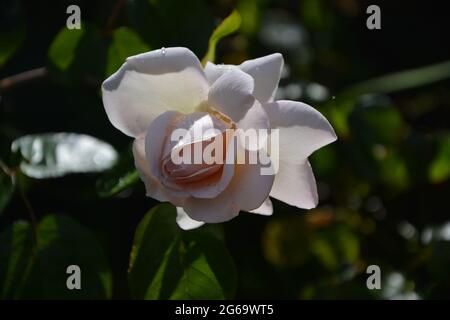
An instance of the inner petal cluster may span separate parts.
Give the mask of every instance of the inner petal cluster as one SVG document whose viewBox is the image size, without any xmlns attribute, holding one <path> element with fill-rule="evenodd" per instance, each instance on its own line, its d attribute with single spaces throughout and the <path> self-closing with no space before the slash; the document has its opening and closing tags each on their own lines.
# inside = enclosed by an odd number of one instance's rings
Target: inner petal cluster
<svg viewBox="0 0 450 320">
<path fill-rule="evenodd" d="M 223 188 L 226 187 L 225 180 L 225 169 L 227 165 L 226 161 L 229 139 L 232 135 L 233 122 L 226 116 L 216 111 L 208 113 L 206 112 L 199 112 L 184 116 L 176 122 L 171 131 L 171 134 L 166 137 L 164 152 L 161 158 L 161 172 L 162 182 L 165 186 L 174 190 L 189 192 L 195 190 L 209 187 L 213 185 L 218 185 L 222 182 Z M 176 132 L 176 136 L 172 135 Z"/>
</svg>

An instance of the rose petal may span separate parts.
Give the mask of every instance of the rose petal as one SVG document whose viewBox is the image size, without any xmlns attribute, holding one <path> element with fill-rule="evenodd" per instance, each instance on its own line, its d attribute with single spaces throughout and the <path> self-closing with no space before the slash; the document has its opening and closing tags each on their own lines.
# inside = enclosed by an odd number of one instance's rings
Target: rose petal
<svg viewBox="0 0 450 320">
<path fill-rule="evenodd" d="M 270 55 L 247 61 L 238 66 L 228 65 L 218 65 L 208 62 L 205 67 L 205 73 L 209 83 L 212 85 L 220 76 L 234 68 L 238 68 L 250 75 L 254 80 L 254 88 L 253 93 L 254 97 L 262 103 L 272 101 L 278 87 L 284 62 L 281 54 L 276 53 Z"/>
<path fill-rule="evenodd" d="M 215 198 L 209 199 L 199 199 L 191 198 L 187 199 L 183 205 L 184 209 L 191 218 L 199 221 L 203 221 L 207 223 L 217 223 L 227 221 L 237 216 L 240 210 L 247 211 L 251 211 L 260 207 L 267 198 L 272 187 L 274 179 L 274 175 L 261 175 L 261 168 L 266 167 L 259 163 L 251 164 L 237 164 L 233 178 L 227 188 Z"/>
<path fill-rule="evenodd" d="M 273 214 L 273 206 L 271 201 L 269 197 L 268 197 L 259 208 L 252 210 L 249 212 L 262 215 L 269 216 Z"/>
<path fill-rule="evenodd" d="M 184 230 L 190 230 L 195 229 L 205 224 L 204 223 L 204 222 L 194 220 L 190 218 L 184 210 L 183 208 L 179 207 L 177 207 L 177 214 L 176 221 L 180 228 Z"/>
<path fill-rule="evenodd" d="M 206 140 L 214 139 L 214 143 L 218 143 L 218 148 L 223 149 L 223 144 L 231 144 L 231 139 L 225 138 L 224 133 L 229 127 L 220 120 L 207 113 L 201 112 L 197 112 L 182 117 L 173 128 L 175 130 L 180 129 L 184 136 L 168 136 L 163 149 L 163 158 L 168 160 L 172 158 L 172 151 L 175 150 L 190 150 L 191 154 L 187 164 L 179 164 L 180 170 L 186 172 L 203 168 L 202 172 L 208 170 L 205 165 L 199 164 L 195 164 L 196 157 L 202 162 L 204 161 L 202 144 Z M 173 189 L 180 196 L 191 196 L 199 198 L 214 198 L 227 187 L 233 176 L 234 172 L 234 165 L 230 164 L 231 160 L 225 162 L 223 158 L 221 164 L 223 164 L 220 176 L 215 180 L 204 179 L 190 183 L 186 182 L 182 185 L 179 185 L 180 179 L 173 179 L 177 181 L 172 181 L 162 175 L 161 178 L 164 185 Z M 224 154 L 224 157 L 230 157 L 234 155 Z M 201 152 L 198 156 L 194 154 L 196 151 Z M 174 169 L 177 165 L 171 165 Z M 174 152 L 178 155 L 178 151 Z"/>
<path fill-rule="evenodd" d="M 107 114 L 112 124 L 127 135 L 135 137 L 146 131 L 150 123 L 158 116 L 168 110 L 176 110 L 185 113 L 189 113 L 195 110 L 206 99 L 209 86 L 198 58 L 189 50 L 185 48 L 168 48 L 153 51 L 129 57 L 117 72 L 108 78 L 102 85 L 103 101 Z"/>
<path fill-rule="evenodd" d="M 236 68 L 223 74 L 210 88 L 208 99 L 209 103 L 216 109 L 231 118 L 235 122 L 239 121 L 243 118 L 254 103 L 254 97 L 252 96 L 253 86 L 253 81 L 252 77 Z"/>
<path fill-rule="evenodd" d="M 162 154 L 167 140 L 170 134 L 178 119 L 182 117 L 181 113 L 174 111 L 166 111 L 155 119 L 150 125 L 147 131 L 145 139 L 145 155 L 150 167 L 150 171 L 155 178 L 161 181 L 162 175 L 161 168 L 161 164 Z"/>
<path fill-rule="evenodd" d="M 301 164 L 293 164 L 285 162 L 280 162 L 279 170 L 276 175 L 273 187 L 270 193 L 271 197 L 278 199 L 290 205 L 305 209 L 310 209 L 316 207 L 318 202 L 318 198 L 316 182 L 309 162 L 306 160 Z"/>
<path fill-rule="evenodd" d="M 206 63 L 204 70 L 205 74 L 208 81 L 211 86 L 220 76 L 221 76 L 226 72 L 232 70 L 233 68 L 237 68 L 237 67 L 233 65 L 229 65 L 221 64 L 217 65 L 213 63 L 209 62 Z"/>
<path fill-rule="evenodd" d="M 251 129 L 257 130 L 260 129 L 270 129 L 270 123 L 267 113 L 258 101 L 252 97 L 253 80 L 250 76 L 236 68 L 234 68 L 222 75 L 211 87 L 209 95 L 209 102 L 217 109 L 232 119 L 236 124 L 238 129 L 246 130 Z M 265 142 L 266 135 L 263 139 L 259 139 L 260 135 L 256 135 L 258 139 L 254 139 L 245 147 L 249 150 L 258 150 Z M 238 135 L 243 136 L 243 132 L 241 130 Z M 242 138 L 240 142 L 246 142 Z"/>
<path fill-rule="evenodd" d="M 243 130 L 238 130 L 239 135 L 241 144 L 246 148 L 244 149 L 255 151 L 260 149 L 265 146 L 268 137 L 268 133 L 270 128 L 270 123 L 269 118 L 265 110 L 257 100 L 255 100 L 252 106 L 245 114 L 236 124 L 237 128 Z"/>
<path fill-rule="evenodd" d="M 319 112 L 310 106 L 300 102 L 288 101 L 277 101 L 272 103 L 268 103 L 263 106 L 269 116 L 271 128 L 279 129 L 279 159 L 282 161 L 301 164 L 314 151 L 336 140 L 336 135 L 332 127 L 326 118 Z M 271 153 L 271 157 L 277 155 Z"/>
<path fill-rule="evenodd" d="M 162 202 L 168 200 L 164 193 L 162 185 L 155 178 L 152 174 L 150 170 L 150 166 L 146 158 L 145 153 L 145 135 L 140 135 L 134 140 L 132 149 L 136 167 L 139 173 L 141 180 L 144 182 L 146 190 L 146 195 L 157 200 Z"/>
<path fill-rule="evenodd" d="M 254 90 L 253 95 L 262 103 L 272 101 L 275 95 L 281 75 L 282 68 L 284 63 L 282 55 L 278 53 L 277 53 L 251 60 L 246 61 L 239 66 L 239 68 L 253 77 L 254 81 Z"/>
<path fill-rule="evenodd" d="M 168 140 L 164 149 L 164 156 L 168 155 L 172 150 L 174 148 L 180 149 L 191 144 L 214 138 L 227 130 L 231 127 L 219 119 L 206 112 L 195 112 L 182 117 L 176 124 L 173 129 L 174 131 Z"/>
</svg>

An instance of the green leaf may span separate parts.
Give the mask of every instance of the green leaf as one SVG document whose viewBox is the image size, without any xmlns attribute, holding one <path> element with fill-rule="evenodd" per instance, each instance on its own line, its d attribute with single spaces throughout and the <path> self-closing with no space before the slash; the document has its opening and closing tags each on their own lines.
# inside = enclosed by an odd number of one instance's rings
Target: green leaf
<svg viewBox="0 0 450 320">
<path fill-rule="evenodd" d="M 132 297 L 141 299 L 228 299 L 233 297 L 235 289 L 235 269 L 231 258 L 223 242 L 210 229 L 208 225 L 195 230 L 187 231 L 181 230 L 176 223 L 176 209 L 172 206 L 164 203 L 152 209 L 142 220 L 137 228 L 130 258 L 129 281 Z"/>
<path fill-rule="evenodd" d="M 228 35 L 232 34 L 238 30 L 241 24 L 241 18 L 239 12 L 235 9 L 228 17 L 224 19 L 221 23 L 213 32 L 209 40 L 208 50 L 206 54 L 202 60 L 202 64 L 205 65 L 207 61 L 214 62 L 215 60 L 215 56 L 217 43 L 223 38 Z"/>
<path fill-rule="evenodd" d="M 367 146 L 371 146 L 375 143 L 379 143 L 389 145 L 397 145 L 404 137 L 408 129 L 407 125 L 403 119 L 401 114 L 398 109 L 390 105 L 375 105 L 377 106 L 363 107 L 358 107 L 353 110 L 349 116 L 348 121 L 351 130 L 356 139 L 362 142 Z"/>
<path fill-rule="evenodd" d="M 0 215 L 1 215 L 4 209 L 5 209 L 11 198 L 14 190 L 13 183 L 11 177 L 9 176 L 0 168 Z"/>
<path fill-rule="evenodd" d="M 2 298 L 37 298 L 60 299 L 97 299 L 110 298 L 112 290 L 112 281 L 109 268 L 101 248 L 91 231 L 87 229 L 69 217 L 52 215 L 46 215 L 39 224 L 37 230 L 37 246 L 35 246 L 30 225 L 25 222 L 16 223 L 0 235 L 0 291 Z M 66 283 L 67 279 L 70 275 L 66 273 L 69 265 L 78 265 L 81 270 L 81 290 L 68 290 Z"/>
<path fill-rule="evenodd" d="M 115 72 L 121 65 L 125 62 L 126 58 L 137 54 L 149 51 L 150 47 L 140 38 L 138 34 L 131 29 L 126 27 L 122 27 L 115 30 L 113 34 L 113 40 L 108 50 L 107 59 L 107 69 L 106 71 L 108 76 Z"/>
<path fill-rule="evenodd" d="M 444 181 L 450 177 L 450 136 L 446 136 L 440 139 L 439 144 L 438 151 L 431 164 L 429 168 L 429 177 L 430 181 L 436 183 Z"/>
<path fill-rule="evenodd" d="M 346 90 L 342 95 L 345 96 L 357 96 L 366 93 L 390 93 L 402 90 L 410 89 L 430 84 L 450 78 L 450 61 L 447 61 L 435 64 L 410 70 L 402 71 L 382 76 L 354 85 Z"/>
<path fill-rule="evenodd" d="M 126 2 L 127 17 L 131 27 L 153 48 L 170 47 L 187 47 L 194 52 L 199 53 L 206 52 L 208 39 L 213 28 L 213 16 L 211 12 L 211 7 L 205 0 L 191 0 L 187 1 L 171 0 L 135 0 Z"/>
<path fill-rule="evenodd" d="M 53 41 L 50 47 L 48 54 L 49 59 L 56 67 L 62 71 L 64 71 L 68 69 L 74 60 L 76 55 L 77 49 L 84 35 L 86 30 L 85 26 L 82 26 L 81 29 L 70 29 L 63 27 L 59 32 Z"/>
<path fill-rule="evenodd" d="M 262 16 L 262 12 L 266 9 L 267 1 L 263 0 L 240 0 L 237 4 L 237 9 L 240 14 L 242 19 L 241 26 L 241 30 L 245 35 L 251 36 L 258 32 L 258 30 L 261 20 Z"/>
<path fill-rule="evenodd" d="M 22 44 L 25 37 L 25 26 L 22 24 L 10 31 L 0 31 L 0 67 L 4 65 L 12 56 Z"/>
<path fill-rule="evenodd" d="M 335 17 L 332 9 L 329 3 L 325 1 L 321 0 L 303 0 L 300 5 L 300 12 L 302 21 L 308 28 L 318 30 L 324 30 L 329 29 L 333 27 L 335 21 Z"/>
<path fill-rule="evenodd" d="M 20 168 L 23 173 L 30 177 L 37 178 L 44 178 L 59 177 L 71 173 L 99 172 L 110 168 L 115 164 L 117 157 L 117 153 L 112 146 L 102 141 L 88 135 L 71 133 L 45 133 L 47 134 L 26 135 L 14 141 L 11 147 L 12 151 L 20 155 L 21 159 Z"/>
<path fill-rule="evenodd" d="M 19 296 L 27 279 L 29 278 L 32 264 L 33 240 L 30 225 L 26 222 L 20 221 L 15 223 L 0 235 L 0 297 L 2 300 L 6 298 L 15 298 Z"/>
</svg>

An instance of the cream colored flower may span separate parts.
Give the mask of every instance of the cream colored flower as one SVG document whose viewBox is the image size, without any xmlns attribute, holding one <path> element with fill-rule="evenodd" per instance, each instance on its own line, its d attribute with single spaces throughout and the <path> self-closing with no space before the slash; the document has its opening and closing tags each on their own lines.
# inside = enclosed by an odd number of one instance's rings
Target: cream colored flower
<svg viewBox="0 0 450 320">
<path fill-rule="evenodd" d="M 239 66 L 207 64 L 204 69 L 194 54 L 186 48 L 167 48 L 129 57 L 119 70 L 105 81 L 102 86 L 104 107 L 110 120 L 115 127 L 135 139 L 133 149 L 136 166 L 146 187 L 147 195 L 160 201 L 168 201 L 177 206 L 177 223 L 184 229 L 191 229 L 206 223 L 215 223 L 229 220 L 238 215 L 241 210 L 268 215 L 272 214 L 272 204 L 268 195 L 294 206 L 307 209 L 315 207 L 318 201 L 315 179 L 307 158 L 314 151 L 336 140 L 336 136 L 329 122 L 315 109 L 303 103 L 291 101 L 273 101 L 280 77 L 283 61 L 281 54 L 274 54 L 245 62 Z M 262 163 L 235 164 L 231 161 L 220 164 L 175 164 L 171 155 L 174 149 L 200 144 L 202 149 L 220 137 L 226 136 L 230 129 L 279 129 L 279 168 L 276 175 L 261 175 Z M 187 134 L 178 142 L 173 142 L 170 138 L 175 129 L 184 129 Z M 225 140 L 224 159 L 233 158 L 236 154 L 228 144 L 233 138 Z M 206 137 L 195 133 L 214 128 L 215 135 Z M 246 153 L 262 151 L 249 148 Z"/>
</svg>

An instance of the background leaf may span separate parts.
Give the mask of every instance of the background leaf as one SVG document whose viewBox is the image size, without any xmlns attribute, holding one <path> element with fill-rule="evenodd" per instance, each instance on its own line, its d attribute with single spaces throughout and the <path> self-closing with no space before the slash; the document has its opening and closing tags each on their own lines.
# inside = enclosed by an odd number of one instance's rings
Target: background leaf
<svg viewBox="0 0 450 320">
<path fill-rule="evenodd" d="M 29 276 L 32 265 L 33 242 L 31 229 L 29 223 L 23 221 L 19 221 L 15 223 L 5 231 L 0 234 L 0 296 L 2 300 L 8 298 L 18 298 Z"/>
<path fill-rule="evenodd" d="M 0 257 L 2 262 L 0 266 L 0 290 L 2 298 L 33 298 L 64 299 L 102 299 L 111 297 L 112 292 L 111 273 L 101 248 L 94 236 L 90 231 L 69 217 L 53 215 L 46 215 L 37 227 L 37 247 L 33 239 L 30 225 L 25 222 L 19 222 L 14 224 L 0 235 Z M 81 290 L 68 290 L 66 283 L 68 275 L 66 271 L 69 265 L 78 265 L 81 270 Z"/>
<path fill-rule="evenodd" d="M 24 136 L 14 141 L 12 145 L 12 151 L 20 154 L 22 160 L 20 164 L 20 169 L 27 175 L 34 178 L 44 178 L 57 177 L 72 173 L 97 172 L 105 170 L 116 164 L 117 154 L 113 147 L 103 141 L 87 135 L 70 133 L 48 133 L 46 134 L 40 134 Z"/>
<path fill-rule="evenodd" d="M 175 224 L 176 212 L 174 206 L 163 204 L 154 208 L 143 218 L 136 231 L 135 238 L 130 258 L 129 281 L 131 291 L 133 298 L 158 299 L 219 299 L 232 298 L 235 290 L 235 272 L 232 260 L 222 241 L 208 231 L 208 227 L 203 227 L 199 229 L 190 231 L 183 231 Z"/>
<path fill-rule="evenodd" d="M 241 18 L 239 12 L 235 9 L 228 17 L 223 20 L 220 24 L 214 31 L 209 39 L 208 50 L 203 59 L 201 60 L 204 66 L 208 61 L 213 62 L 215 61 L 216 53 L 216 48 L 217 44 L 222 38 L 235 32 L 238 30 L 241 24 Z"/>
<path fill-rule="evenodd" d="M 0 166 L 0 216 L 9 202 L 12 196 L 14 188 L 12 182 L 11 177 L 4 173 L 4 172 Z"/>
<path fill-rule="evenodd" d="M 50 60 L 56 67 L 62 71 L 67 70 L 70 66 L 74 60 L 76 55 L 76 51 L 86 31 L 86 27 L 84 25 L 79 29 L 70 29 L 63 27 L 59 32 L 53 41 L 48 52 L 48 56 Z"/>
<path fill-rule="evenodd" d="M 390 93 L 402 90 L 404 90 L 427 85 L 450 78 L 450 60 L 442 62 L 409 70 L 401 71 L 374 78 L 352 86 L 343 93 L 344 96 L 355 96 L 366 93 Z"/>
<path fill-rule="evenodd" d="M 25 29 L 24 25 L 21 25 L 10 31 L 6 31 L 0 30 L 0 67 L 4 65 L 8 60 L 17 50 L 21 46 L 23 41 L 25 37 Z"/>
<path fill-rule="evenodd" d="M 450 177 L 450 135 L 448 135 L 440 138 L 439 141 L 438 151 L 433 160 L 430 167 L 429 172 L 429 180 L 435 183 L 444 181 Z"/>
<path fill-rule="evenodd" d="M 174 46 L 179 47 L 187 47 L 197 54 L 203 54 L 207 49 L 207 43 L 210 33 L 213 28 L 213 16 L 206 1 L 200 0 L 181 1 L 177 0 L 132 0 L 126 2 L 128 18 L 132 26 L 149 45 L 153 48 L 170 47 Z"/>
<path fill-rule="evenodd" d="M 137 54 L 146 52 L 150 50 L 150 47 L 140 38 L 138 34 L 131 29 L 126 27 L 122 27 L 115 30 L 112 36 L 113 40 L 109 47 L 107 55 L 107 68 L 106 72 L 108 76 L 115 72 L 125 61 L 129 57 Z"/>
</svg>

